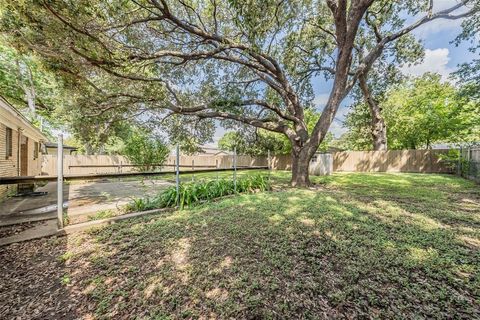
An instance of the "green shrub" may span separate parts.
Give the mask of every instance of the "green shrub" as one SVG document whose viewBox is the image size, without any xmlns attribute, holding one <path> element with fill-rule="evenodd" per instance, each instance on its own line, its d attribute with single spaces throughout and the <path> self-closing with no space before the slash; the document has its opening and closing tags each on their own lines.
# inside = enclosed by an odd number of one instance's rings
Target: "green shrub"
<svg viewBox="0 0 480 320">
<path fill-rule="evenodd" d="M 220 179 L 218 180 L 181 183 L 179 187 L 179 208 L 188 207 L 200 202 L 207 201 L 217 198 L 233 194 L 236 192 L 240 193 L 270 190 L 270 183 L 267 177 L 260 175 L 252 175 L 237 180 L 236 189 L 232 180 Z M 171 186 L 154 198 L 145 198 L 135 199 L 127 205 L 127 211 L 142 211 L 157 208 L 176 207 L 177 195 L 176 186 Z"/>
<path fill-rule="evenodd" d="M 450 149 L 446 154 L 442 154 L 439 156 L 440 160 L 441 160 L 447 164 L 452 170 L 456 170 L 460 167 L 460 174 L 463 176 L 469 175 L 468 174 L 470 168 L 470 164 L 469 161 L 462 157 L 461 153 L 459 150 L 455 149 Z"/>
<path fill-rule="evenodd" d="M 163 165 L 166 161 L 170 152 L 167 146 L 160 138 L 153 136 L 145 131 L 140 129 L 133 128 L 127 140 L 125 140 L 125 147 L 123 152 L 128 159 L 134 164 L 138 165 L 137 169 L 140 171 L 152 171 L 155 167 Z"/>
</svg>

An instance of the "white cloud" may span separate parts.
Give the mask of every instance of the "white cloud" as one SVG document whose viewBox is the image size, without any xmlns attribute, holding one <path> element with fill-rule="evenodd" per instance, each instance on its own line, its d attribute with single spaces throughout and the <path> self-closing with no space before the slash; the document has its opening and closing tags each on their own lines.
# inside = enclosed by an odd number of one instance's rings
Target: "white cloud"
<svg viewBox="0 0 480 320">
<path fill-rule="evenodd" d="M 420 76 L 427 72 L 438 73 L 443 77 L 444 81 L 454 69 L 449 67 L 448 63 L 450 59 L 449 54 L 449 48 L 440 48 L 434 50 L 426 49 L 424 59 L 422 63 L 415 65 L 405 65 L 401 67 L 402 73 L 406 75 L 416 76 Z"/>
</svg>

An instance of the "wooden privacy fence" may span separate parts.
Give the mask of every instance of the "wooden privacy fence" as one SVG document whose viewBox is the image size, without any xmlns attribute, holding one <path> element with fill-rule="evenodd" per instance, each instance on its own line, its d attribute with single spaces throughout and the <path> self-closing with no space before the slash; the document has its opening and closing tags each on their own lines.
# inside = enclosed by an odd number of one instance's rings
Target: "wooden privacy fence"
<svg viewBox="0 0 480 320">
<path fill-rule="evenodd" d="M 311 159 L 309 169 L 309 173 L 312 175 L 328 175 L 333 173 L 333 155 L 325 153 L 326 154 L 317 154 Z M 292 162 L 291 155 L 277 155 L 271 157 L 270 163 L 272 170 L 291 170 Z"/>
<path fill-rule="evenodd" d="M 440 155 L 448 152 L 448 150 L 389 150 L 387 151 L 359 151 L 337 152 L 333 153 L 333 171 L 348 172 L 407 172 L 430 173 L 449 173 L 453 171 L 445 162 L 440 159 Z"/>
<path fill-rule="evenodd" d="M 441 160 L 439 156 L 448 152 L 448 150 L 390 150 L 386 151 L 352 151 L 336 152 L 332 153 L 330 158 L 322 154 L 317 154 L 312 160 L 310 164 L 310 173 L 316 175 L 320 175 L 331 172 L 406 172 L 429 173 L 451 173 L 452 169 L 447 163 Z M 291 170 L 291 155 L 281 155 L 272 157 L 271 163 L 272 169 L 281 170 Z"/>
<path fill-rule="evenodd" d="M 451 168 L 438 157 L 448 150 L 390 150 L 388 151 L 356 151 L 336 152 L 331 154 L 317 154 L 310 163 L 310 174 L 317 175 L 328 174 L 332 172 L 408 172 L 431 173 L 445 173 L 452 172 Z M 137 166 L 132 165 L 126 157 L 120 156 L 96 155 L 65 155 L 64 160 L 64 174 L 69 175 L 82 174 L 86 175 L 91 174 L 125 173 L 137 171 Z M 185 169 L 218 168 L 231 168 L 233 164 L 233 156 L 229 155 L 216 156 L 210 155 L 197 155 L 193 156 L 180 156 L 180 166 Z M 268 166 L 268 157 L 237 156 L 237 167 L 262 166 Z M 277 170 L 291 170 L 291 155 L 286 155 L 271 156 L 271 168 Z M 56 155 L 44 155 L 41 174 L 50 175 L 56 175 Z M 175 156 L 170 156 L 161 171 L 172 171 L 175 163 Z"/>
<path fill-rule="evenodd" d="M 81 175 L 119 173 L 126 173 L 138 171 L 138 166 L 133 165 L 126 157 L 122 156 L 98 155 L 64 155 L 64 175 Z M 199 155 L 197 156 L 181 156 L 179 164 L 185 169 L 226 168 L 231 168 L 233 165 L 233 156 L 223 156 Z M 267 166 L 267 158 L 263 157 L 237 156 L 237 167 L 263 166 Z M 56 155 L 43 155 L 42 172 L 43 175 L 56 175 L 57 158 Z M 170 156 L 161 171 L 174 171 L 175 156 Z"/>
</svg>

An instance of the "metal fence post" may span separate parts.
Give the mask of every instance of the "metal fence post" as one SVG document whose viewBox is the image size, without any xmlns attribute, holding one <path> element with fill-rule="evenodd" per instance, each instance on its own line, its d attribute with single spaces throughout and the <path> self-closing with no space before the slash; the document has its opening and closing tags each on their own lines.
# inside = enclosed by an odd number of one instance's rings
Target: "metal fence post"
<svg viewBox="0 0 480 320">
<path fill-rule="evenodd" d="M 271 169 L 271 163 L 270 150 L 268 150 L 267 153 L 267 161 L 268 173 L 268 177 L 270 181 Z"/>
<path fill-rule="evenodd" d="M 64 224 L 63 223 L 63 135 L 59 134 L 58 138 L 57 151 L 57 221 L 58 229 L 63 229 Z"/>
<path fill-rule="evenodd" d="M 179 151 L 179 146 L 177 143 L 176 148 L 176 201 L 177 207 L 179 206 L 180 198 L 180 193 L 179 195 L 180 190 L 179 186 L 180 182 L 179 173 L 179 160 L 180 156 Z"/>
<path fill-rule="evenodd" d="M 218 163 L 218 159 L 215 159 L 215 168 L 217 169 L 219 168 Z M 219 174 L 217 170 L 216 172 L 216 178 L 217 182 L 219 178 Z"/>
<path fill-rule="evenodd" d="M 459 176 L 463 175 L 461 174 L 462 170 L 461 165 L 462 167 L 462 163 L 463 151 L 461 146 L 459 149 L 459 155 L 457 163 L 457 175 Z"/>
<path fill-rule="evenodd" d="M 192 159 L 192 171 L 195 171 L 194 163 L 194 159 Z M 193 172 L 192 175 L 192 182 L 195 181 L 195 176 Z"/>
<path fill-rule="evenodd" d="M 236 193 L 236 189 L 237 182 L 236 180 L 237 176 L 236 178 L 237 160 L 236 147 L 234 147 L 233 164 L 234 170 L 233 174 L 234 190 L 235 194 Z"/>
</svg>

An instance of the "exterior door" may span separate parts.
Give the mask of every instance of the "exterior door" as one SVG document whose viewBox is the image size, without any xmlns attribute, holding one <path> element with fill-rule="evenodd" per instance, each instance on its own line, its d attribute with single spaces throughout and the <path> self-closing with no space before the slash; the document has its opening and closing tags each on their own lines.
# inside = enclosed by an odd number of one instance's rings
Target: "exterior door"
<svg viewBox="0 0 480 320">
<path fill-rule="evenodd" d="M 22 135 L 21 137 L 20 154 L 20 176 L 28 176 L 28 138 Z"/>
</svg>

